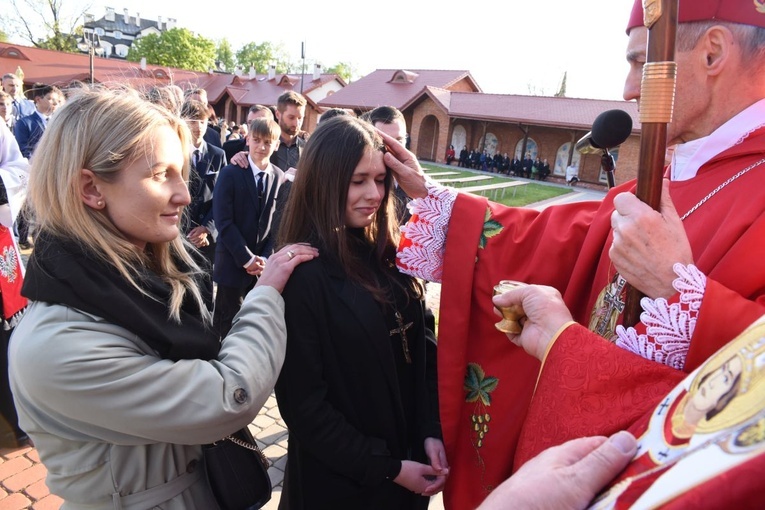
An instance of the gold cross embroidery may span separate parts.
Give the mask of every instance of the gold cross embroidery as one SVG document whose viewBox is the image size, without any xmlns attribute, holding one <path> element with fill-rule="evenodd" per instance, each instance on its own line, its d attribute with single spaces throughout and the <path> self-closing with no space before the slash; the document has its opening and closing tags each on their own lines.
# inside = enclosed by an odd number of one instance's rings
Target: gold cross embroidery
<svg viewBox="0 0 765 510">
<path fill-rule="evenodd" d="M 603 316 L 597 325 L 595 332 L 602 336 L 607 338 L 606 334 L 612 335 L 613 331 L 606 331 L 610 326 L 612 317 L 616 314 L 623 312 L 626 303 L 620 299 L 622 293 L 625 289 L 627 281 L 618 273 L 616 276 L 616 287 L 613 292 L 609 291 L 607 285 L 603 299 L 606 309 Z"/>
<path fill-rule="evenodd" d="M 390 331 L 389 337 L 399 333 L 402 341 L 402 347 L 406 363 L 411 365 L 412 361 L 409 349 L 408 339 L 406 335 L 406 331 L 412 327 L 414 323 L 410 322 L 405 325 L 403 321 L 403 318 L 400 313 L 396 309 L 395 316 L 398 327 Z"/>
</svg>

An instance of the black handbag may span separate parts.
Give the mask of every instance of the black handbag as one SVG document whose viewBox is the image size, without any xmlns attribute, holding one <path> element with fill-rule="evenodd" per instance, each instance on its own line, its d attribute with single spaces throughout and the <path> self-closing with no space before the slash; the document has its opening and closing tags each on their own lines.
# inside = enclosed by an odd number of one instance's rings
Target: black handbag
<svg viewBox="0 0 765 510">
<path fill-rule="evenodd" d="M 267 471 L 269 464 L 267 459 L 257 446 L 249 430 L 246 427 L 215 443 L 203 446 L 204 459 L 208 480 L 218 504 L 222 510 L 258 510 L 271 499 L 272 485 Z"/>
</svg>

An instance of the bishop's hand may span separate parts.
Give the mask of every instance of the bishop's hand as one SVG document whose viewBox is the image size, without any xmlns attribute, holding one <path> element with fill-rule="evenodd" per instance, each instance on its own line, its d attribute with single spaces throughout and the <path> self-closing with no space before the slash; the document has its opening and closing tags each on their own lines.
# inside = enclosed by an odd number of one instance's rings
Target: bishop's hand
<svg viewBox="0 0 765 510">
<path fill-rule="evenodd" d="M 384 163 L 393 173 L 398 184 L 409 198 L 423 198 L 427 196 L 426 178 L 422 169 L 413 153 L 406 149 L 399 141 L 379 130 L 376 130 L 382 137 L 386 147 L 386 152 L 384 155 Z"/>
<path fill-rule="evenodd" d="M 536 358 L 542 360 L 552 339 L 562 326 L 572 321 L 572 317 L 559 292 L 551 287 L 536 285 L 526 285 L 492 297 L 494 305 L 498 307 L 508 307 L 512 305 L 521 305 L 527 317 L 520 319 L 523 328 L 520 334 L 507 333 L 508 338 L 514 343 Z M 495 313 L 500 315 L 496 308 Z"/>
<path fill-rule="evenodd" d="M 663 183 L 660 210 L 656 211 L 641 201 L 633 193 L 621 193 L 614 198 L 615 210 L 612 214 L 613 242 L 608 253 L 617 271 L 634 287 L 652 299 L 671 297 L 675 292 L 672 283 L 676 277 L 673 267 L 676 262 L 685 265 L 693 263 L 693 254 L 682 221 L 675 208 L 669 193 L 669 181 L 665 179 Z"/>
</svg>

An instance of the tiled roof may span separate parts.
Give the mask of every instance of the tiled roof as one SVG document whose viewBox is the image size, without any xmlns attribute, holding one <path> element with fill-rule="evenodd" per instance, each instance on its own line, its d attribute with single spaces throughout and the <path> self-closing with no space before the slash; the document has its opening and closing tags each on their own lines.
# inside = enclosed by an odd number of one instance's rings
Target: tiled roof
<svg viewBox="0 0 765 510">
<path fill-rule="evenodd" d="M 633 132 L 638 132 L 640 126 L 636 102 L 556 97 L 488 94 L 452 92 L 448 111 L 450 116 L 471 119 L 507 121 L 554 127 L 573 127 L 589 130 L 596 117 L 602 112 L 612 109 L 620 109 L 629 113 L 633 120 Z"/>
<path fill-rule="evenodd" d="M 85 81 L 89 80 L 89 56 L 85 54 L 74 54 L 4 43 L 0 43 L 0 68 L 7 72 L 14 72 L 19 65 L 23 70 L 25 83 L 39 82 L 63 86 L 75 80 Z M 149 83 L 153 85 L 160 83 L 195 83 L 199 81 L 199 77 L 208 74 L 162 66 L 148 65 L 143 71 L 138 63 L 118 59 L 94 57 L 94 72 L 95 80 L 100 83 L 119 83 L 135 85 Z"/>
<path fill-rule="evenodd" d="M 346 87 L 319 101 L 320 106 L 328 108 L 332 107 L 370 109 L 383 105 L 389 105 L 402 109 L 414 99 L 420 95 L 426 87 L 435 87 L 446 89 L 462 80 L 466 80 L 470 87 L 477 92 L 481 90 L 468 71 L 456 70 L 406 70 L 382 69 L 375 71 L 352 83 Z"/>
<path fill-rule="evenodd" d="M 449 112 L 451 101 L 451 94 L 453 93 L 447 90 L 435 87 L 427 87 L 426 91 L 431 98 L 445 110 L 443 111 Z"/>
<path fill-rule="evenodd" d="M 266 75 L 259 75 L 252 79 L 247 75 L 241 77 L 231 74 L 198 72 L 148 64 L 143 71 L 139 64 L 121 59 L 94 57 L 95 82 L 106 84 L 115 83 L 127 84 L 140 88 L 148 88 L 155 85 L 173 83 L 185 88 L 193 86 L 206 89 L 210 103 L 215 104 L 228 92 L 236 104 L 275 104 L 277 97 L 290 87 L 279 86 L 280 81 L 294 83 L 293 89 L 299 92 L 301 75 L 289 75 L 277 74 L 273 80 L 268 80 Z M 23 69 L 25 83 L 39 82 L 63 86 L 75 80 L 89 81 L 89 58 L 87 54 L 72 54 L 4 43 L 0 43 L 0 70 L 13 73 L 19 65 Z M 314 80 L 312 74 L 305 74 L 303 88 L 304 94 L 335 79 L 345 86 L 344 81 L 335 74 L 321 74 L 319 80 Z"/>
<path fill-rule="evenodd" d="M 200 77 L 199 86 L 206 89 L 208 93 L 208 98 L 211 103 L 217 103 L 226 92 L 237 105 L 251 105 L 256 104 L 275 105 L 278 97 L 287 90 L 293 90 L 300 93 L 300 85 L 301 75 L 288 74 L 276 74 L 274 78 L 269 80 L 267 75 L 257 75 L 251 79 L 248 74 L 237 76 L 226 74 L 208 74 Z M 304 74 L 303 93 L 307 100 L 312 101 L 307 95 L 313 90 L 331 81 L 338 81 L 344 85 L 344 81 L 335 74 L 321 74 L 318 80 L 314 80 L 312 74 Z"/>
</svg>

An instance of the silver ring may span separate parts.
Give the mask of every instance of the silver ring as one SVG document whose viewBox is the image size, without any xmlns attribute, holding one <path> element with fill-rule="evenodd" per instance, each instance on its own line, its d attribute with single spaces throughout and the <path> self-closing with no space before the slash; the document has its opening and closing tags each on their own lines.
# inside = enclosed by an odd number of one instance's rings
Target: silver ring
<svg viewBox="0 0 765 510">
<path fill-rule="evenodd" d="M 287 255 L 291 261 L 292 258 L 294 258 L 295 254 L 292 250 L 288 250 L 290 251 L 287 251 Z"/>
</svg>

